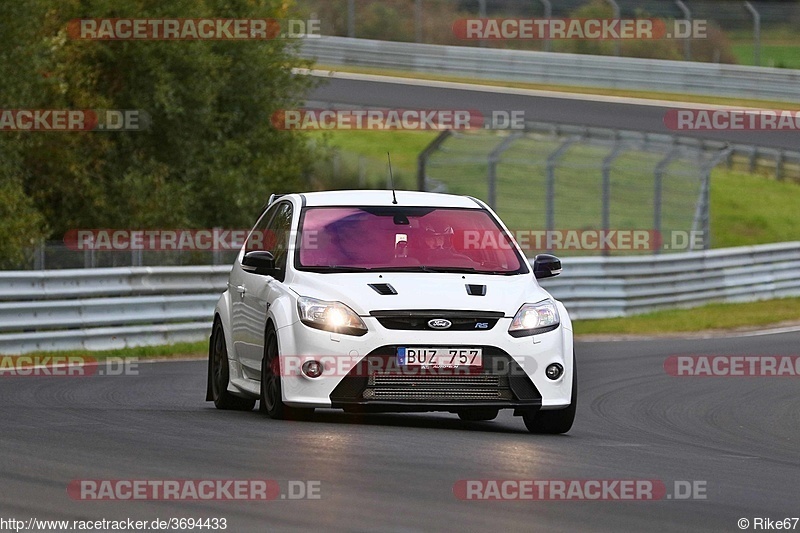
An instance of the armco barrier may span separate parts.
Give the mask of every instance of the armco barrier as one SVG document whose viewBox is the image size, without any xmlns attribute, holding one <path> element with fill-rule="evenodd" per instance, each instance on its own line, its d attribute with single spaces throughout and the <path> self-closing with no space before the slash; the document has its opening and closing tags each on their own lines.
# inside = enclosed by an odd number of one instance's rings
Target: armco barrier
<svg viewBox="0 0 800 533">
<path fill-rule="evenodd" d="M 800 70 L 680 61 L 572 54 L 472 47 L 419 44 L 326 36 L 302 41 L 302 55 L 326 66 L 353 66 L 405 70 L 418 73 L 441 74 L 473 79 L 487 79 L 547 84 L 596 87 L 753 98 L 783 101 L 800 101 Z"/>
<path fill-rule="evenodd" d="M 131 268 L 12 272 L 0 272 L 0 353 L 11 354 L 42 350 L 86 349 L 94 350 L 201 340 L 209 336 L 214 303 L 225 288 L 230 266 Z M 573 318 L 599 318 L 631 315 L 658 309 L 695 306 L 711 302 L 740 302 L 800 295 L 800 244 L 794 242 L 654 256 L 564 258 L 562 276 L 542 281 L 543 286 L 566 305 Z"/>
<path fill-rule="evenodd" d="M 0 353 L 10 354 L 43 351 L 75 349 L 97 350 L 201 340 L 210 334 L 212 312 L 219 295 L 225 290 L 230 266 L 194 266 L 190 267 L 148 267 L 0 272 Z"/>
</svg>

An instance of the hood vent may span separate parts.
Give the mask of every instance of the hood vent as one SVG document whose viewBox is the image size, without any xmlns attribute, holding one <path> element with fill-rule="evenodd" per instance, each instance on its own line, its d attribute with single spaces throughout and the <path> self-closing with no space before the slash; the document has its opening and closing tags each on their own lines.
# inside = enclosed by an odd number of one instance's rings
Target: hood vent
<svg viewBox="0 0 800 533">
<path fill-rule="evenodd" d="M 487 288 L 486 285 L 474 284 L 466 284 L 466 290 L 468 295 L 481 296 L 485 296 Z"/>
<path fill-rule="evenodd" d="M 398 294 L 396 290 L 388 283 L 380 283 L 376 284 L 368 284 L 373 290 L 382 295 L 394 295 Z"/>
</svg>

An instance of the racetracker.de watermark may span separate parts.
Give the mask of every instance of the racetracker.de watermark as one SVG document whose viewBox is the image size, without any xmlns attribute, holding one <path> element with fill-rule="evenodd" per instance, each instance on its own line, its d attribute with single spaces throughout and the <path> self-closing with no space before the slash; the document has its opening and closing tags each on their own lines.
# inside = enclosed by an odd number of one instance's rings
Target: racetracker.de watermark
<svg viewBox="0 0 800 533">
<path fill-rule="evenodd" d="M 639 229 L 617 229 L 601 230 L 561 229 L 557 230 L 515 229 L 510 232 L 522 250 L 526 252 L 535 252 L 544 250 L 555 251 L 627 251 L 640 252 L 662 250 L 680 250 L 699 249 L 703 247 L 704 232 L 675 230 L 663 233 L 655 230 Z M 511 243 L 504 233 L 498 230 L 465 230 L 453 232 L 453 246 L 457 251 L 511 249 Z"/>
<path fill-rule="evenodd" d="M 664 500 L 707 500 L 707 482 L 703 480 L 675 480 L 670 488 L 664 481 L 655 479 L 474 479 L 457 481 L 453 487 L 454 496 L 460 500 L 491 501 L 649 501 Z"/>
<path fill-rule="evenodd" d="M 555 18 L 465 18 L 456 20 L 452 27 L 455 38 L 466 40 L 541 40 L 545 39 L 564 40 L 643 40 L 668 39 L 705 39 L 708 35 L 708 25 L 706 20 L 666 20 L 651 18 L 629 19 Z"/>
<path fill-rule="evenodd" d="M 76 251 L 130 251 L 134 250 L 151 251 L 222 251 L 239 250 L 250 235 L 249 244 L 258 249 L 270 249 L 278 240 L 278 235 L 268 230 L 250 232 L 250 230 L 213 228 L 213 229 L 79 229 L 69 230 L 64 236 L 63 240 L 68 249 Z"/>
<path fill-rule="evenodd" d="M 38 355 L 22 355 L 18 356 L 0 356 L 0 378 L 9 377 L 77 377 L 100 376 L 134 376 L 139 375 L 139 362 L 137 358 L 130 358 L 110 357 L 99 360 L 93 357 L 84 356 Z"/>
<path fill-rule="evenodd" d="M 525 115 L 523 110 L 496 110 L 486 113 L 477 110 L 453 109 L 314 109 L 304 108 L 280 110 L 272 114 L 271 123 L 277 130 L 415 130 L 461 130 L 482 129 L 505 130 L 525 130 Z"/>
<path fill-rule="evenodd" d="M 63 132 L 96 131 L 122 132 L 131 131 L 140 131 L 148 129 L 152 121 L 149 115 L 141 110 L 76 110 L 54 109 L 0 109 L 0 131 L 35 132 L 44 132 L 59 131 Z"/>
<path fill-rule="evenodd" d="M 667 358 L 664 363 L 664 370 L 668 375 L 676 377 L 800 377 L 800 356 L 779 356 L 757 355 L 746 356 L 722 355 L 674 355 Z"/>
<path fill-rule="evenodd" d="M 800 111 L 794 110 L 765 110 L 743 109 L 670 109 L 664 114 L 663 122 L 668 129 L 679 131 L 800 131 Z"/>
<path fill-rule="evenodd" d="M 304 38 L 319 38 L 321 22 L 316 19 L 271 19 L 179 18 L 87 18 L 70 20 L 67 27 L 67 34 L 71 39 L 86 40 L 261 40 Z"/>
<path fill-rule="evenodd" d="M 320 480 L 297 480 L 279 481 L 271 479 L 77 479 L 71 481 L 67 487 L 67 493 L 71 499 L 82 501 L 129 501 L 133 500 L 150 501 L 262 501 L 285 500 L 318 500 L 322 498 Z"/>
</svg>

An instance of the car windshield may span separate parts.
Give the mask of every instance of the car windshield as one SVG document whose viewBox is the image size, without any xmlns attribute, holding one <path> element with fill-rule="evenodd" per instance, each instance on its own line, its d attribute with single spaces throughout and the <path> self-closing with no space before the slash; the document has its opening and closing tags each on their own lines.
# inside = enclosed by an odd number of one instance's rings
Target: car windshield
<svg viewBox="0 0 800 533">
<path fill-rule="evenodd" d="M 296 262 L 299 269 L 323 272 L 342 272 L 375 270 L 396 271 L 456 272 L 510 275 L 528 272 L 524 261 L 488 211 L 481 209 L 410 207 L 393 206 L 389 207 L 312 207 L 304 210 Z"/>
</svg>

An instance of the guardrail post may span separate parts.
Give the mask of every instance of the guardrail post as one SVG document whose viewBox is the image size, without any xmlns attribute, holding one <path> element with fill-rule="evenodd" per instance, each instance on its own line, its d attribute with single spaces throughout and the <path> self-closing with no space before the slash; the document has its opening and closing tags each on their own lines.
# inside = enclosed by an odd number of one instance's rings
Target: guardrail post
<svg viewBox="0 0 800 533">
<path fill-rule="evenodd" d="M 615 0 L 605 0 L 611 5 L 613 12 L 613 18 L 617 20 L 621 19 L 621 15 L 619 6 Z M 614 55 L 619 57 L 620 53 L 620 43 L 619 39 L 614 39 Z"/>
<path fill-rule="evenodd" d="M 501 141 L 490 153 L 488 159 L 488 169 L 487 173 L 488 189 L 488 204 L 492 209 L 496 209 L 496 168 L 502 155 L 522 134 L 519 132 L 514 132 Z"/>
<path fill-rule="evenodd" d="M 776 159 L 775 178 L 779 181 L 783 181 L 783 174 L 782 172 L 784 156 L 784 151 L 779 149 Z"/>
<path fill-rule="evenodd" d="M 614 147 L 607 157 L 602 161 L 602 228 L 606 235 L 610 228 L 610 199 L 611 195 L 610 176 L 611 166 L 613 162 L 620 154 L 624 149 L 624 144 L 616 138 Z M 609 255 L 609 251 L 603 247 L 602 254 L 605 256 Z"/>
<path fill-rule="evenodd" d="M 426 191 L 426 171 L 427 161 L 431 154 L 437 150 L 444 142 L 448 138 L 452 135 L 452 130 L 443 130 L 418 156 L 417 187 L 419 191 Z"/>
<path fill-rule="evenodd" d="M 546 164 L 546 228 L 548 232 L 552 232 L 555 228 L 555 171 L 555 164 L 560 157 L 572 144 L 580 139 L 580 137 L 571 137 L 563 142 L 559 147 L 547 157 Z"/>
<path fill-rule="evenodd" d="M 676 4 L 683 14 L 685 20 L 689 21 L 691 26 L 691 13 L 689 9 L 682 0 L 676 0 Z M 684 40 L 684 56 L 685 60 L 690 61 L 691 59 L 691 35 Z"/>
<path fill-rule="evenodd" d="M 348 0 L 347 9 L 347 33 L 348 37 L 352 38 L 356 37 L 355 7 L 355 0 Z"/>
<path fill-rule="evenodd" d="M 753 37 L 754 43 L 753 58 L 755 66 L 760 66 L 760 37 L 761 19 L 760 14 L 748 0 L 743 3 L 745 7 L 753 17 L 754 31 Z"/>
<path fill-rule="evenodd" d="M 552 5 L 550 0 L 539 0 L 542 4 L 544 8 L 544 18 L 548 19 L 552 18 Z M 544 40 L 544 51 L 548 52 L 552 51 L 552 44 L 550 36 L 548 32 Z"/>
<path fill-rule="evenodd" d="M 755 170 L 758 153 L 758 148 L 754 146 L 753 146 L 750 154 L 749 161 L 749 172 L 753 174 Z"/>
</svg>

